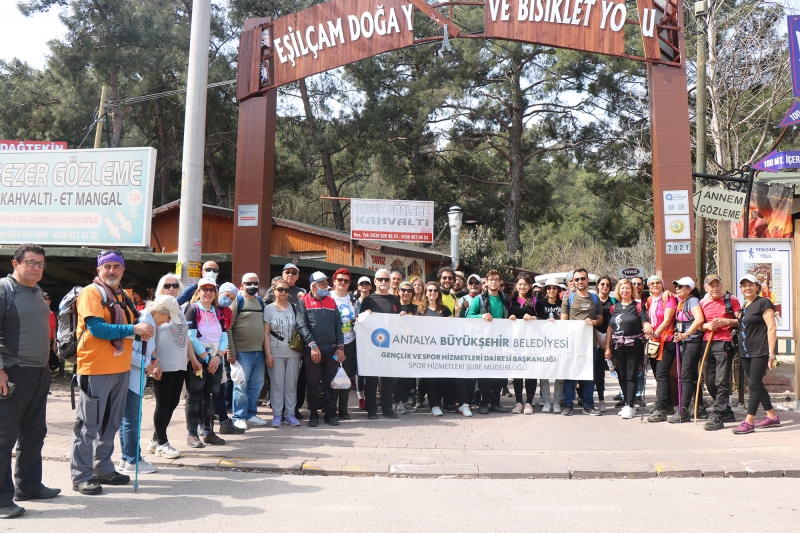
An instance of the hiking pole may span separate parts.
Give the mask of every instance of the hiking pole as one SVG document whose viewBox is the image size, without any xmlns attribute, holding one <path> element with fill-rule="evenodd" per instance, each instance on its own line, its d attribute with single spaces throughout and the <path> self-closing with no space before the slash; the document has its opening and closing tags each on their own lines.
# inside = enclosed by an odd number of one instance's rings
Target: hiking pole
<svg viewBox="0 0 800 533">
<path fill-rule="evenodd" d="M 143 397 L 145 386 L 145 366 L 147 341 L 142 341 L 144 349 L 142 349 L 142 355 L 140 381 L 140 388 L 137 431 L 136 448 L 135 473 L 134 492 L 138 492 L 139 459 L 141 452 L 141 427 L 142 419 Z"/>
<path fill-rule="evenodd" d="M 697 425 L 698 406 L 700 390 L 702 382 L 703 376 L 703 371 L 712 340 L 713 340 L 714 331 L 712 331 L 707 342 L 703 357 L 701 361 L 699 372 L 699 377 L 698 377 L 696 393 L 694 411 L 694 424 Z"/>
</svg>

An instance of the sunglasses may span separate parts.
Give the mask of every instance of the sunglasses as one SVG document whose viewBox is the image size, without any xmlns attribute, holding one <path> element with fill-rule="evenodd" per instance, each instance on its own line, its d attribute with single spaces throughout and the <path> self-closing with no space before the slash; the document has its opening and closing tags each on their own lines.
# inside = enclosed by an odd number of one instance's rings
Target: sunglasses
<svg viewBox="0 0 800 533">
<path fill-rule="evenodd" d="M 689 286 L 687 285 L 675 285 L 675 288 L 679 290 L 685 288 L 689 288 Z"/>
<path fill-rule="evenodd" d="M 548 291 L 552 290 L 557 291 L 561 288 L 553 286 L 549 286 L 545 288 Z"/>
<path fill-rule="evenodd" d="M 604 287 L 609 286 L 611 285 L 605 282 L 603 282 L 596 285 L 599 287 Z"/>
<path fill-rule="evenodd" d="M 285 273 L 285 274 L 294 276 L 299 275 L 299 271 L 289 270 L 287 270 L 283 272 Z"/>
<path fill-rule="evenodd" d="M 438 293 L 440 289 L 430 288 L 426 290 L 426 292 L 431 293 Z"/>
<path fill-rule="evenodd" d="M 585 277 L 575 277 L 574 276 L 573 281 L 585 281 L 589 278 Z"/>
<path fill-rule="evenodd" d="M 440 280 L 445 281 L 450 281 L 454 280 L 454 277 L 448 276 L 442 276 L 440 279 Z"/>
<path fill-rule="evenodd" d="M 378 278 L 376 276 L 375 281 L 378 282 L 388 282 L 390 279 L 388 277 Z"/>
<path fill-rule="evenodd" d="M 219 273 L 219 269 L 217 268 L 208 267 L 203 270 L 206 272 L 208 272 Z"/>
<path fill-rule="evenodd" d="M 202 287 L 199 289 L 203 292 L 216 292 L 216 288 L 212 287 Z"/>
<path fill-rule="evenodd" d="M 123 255 L 122 251 L 118 250 L 105 250 L 99 254 L 99 257 L 103 257 L 111 254 L 115 254 L 121 256 Z"/>
<path fill-rule="evenodd" d="M 359 283 L 359 286 L 367 286 L 365 287 L 371 286 L 371 283 L 367 281 L 366 281 Z"/>
<path fill-rule="evenodd" d="M 163 286 L 164 289 L 177 289 L 179 288 L 179 284 L 177 283 L 165 283 Z"/>
<path fill-rule="evenodd" d="M 338 278 L 334 281 L 341 283 L 345 283 L 349 284 L 350 283 L 350 279 L 342 278 Z"/>
<path fill-rule="evenodd" d="M 402 288 L 400 289 L 399 289 L 401 293 L 412 293 L 413 291 L 413 289 L 410 289 Z"/>
<path fill-rule="evenodd" d="M 281 293 L 286 293 L 290 292 L 290 290 L 289 288 L 281 287 L 277 287 L 276 286 L 275 291 Z"/>
<path fill-rule="evenodd" d="M 476 281 L 473 281 L 469 282 L 469 285 L 481 285 L 481 282 Z"/>
<path fill-rule="evenodd" d="M 243 285 L 247 287 L 254 287 L 252 286 L 258 287 L 259 283 L 260 282 L 243 282 Z"/>
</svg>

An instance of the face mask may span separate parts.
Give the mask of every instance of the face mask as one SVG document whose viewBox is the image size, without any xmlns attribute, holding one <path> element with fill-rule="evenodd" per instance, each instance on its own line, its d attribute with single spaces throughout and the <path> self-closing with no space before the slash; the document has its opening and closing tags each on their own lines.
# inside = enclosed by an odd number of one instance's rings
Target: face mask
<svg viewBox="0 0 800 533">
<path fill-rule="evenodd" d="M 207 271 L 206 270 L 204 277 L 214 280 L 216 280 L 218 273 Z"/>
<path fill-rule="evenodd" d="M 232 300 L 226 296 L 220 296 L 218 299 L 218 305 L 221 307 L 228 307 L 232 304 Z"/>
<path fill-rule="evenodd" d="M 253 296 L 257 294 L 258 292 L 258 287 L 247 287 L 245 290 L 245 291 L 248 295 Z"/>
<path fill-rule="evenodd" d="M 319 289 L 318 287 L 317 291 L 317 295 L 319 298 L 323 298 L 329 295 L 329 290 L 325 289 Z"/>
</svg>

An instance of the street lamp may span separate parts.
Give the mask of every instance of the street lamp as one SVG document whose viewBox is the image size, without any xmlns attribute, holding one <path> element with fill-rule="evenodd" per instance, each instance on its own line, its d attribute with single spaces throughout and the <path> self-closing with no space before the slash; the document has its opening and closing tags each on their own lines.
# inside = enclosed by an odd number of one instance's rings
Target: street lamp
<svg viewBox="0 0 800 533">
<path fill-rule="evenodd" d="M 451 233 L 451 266 L 455 271 L 458 267 L 460 257 L 459 255 L 460 229 L 462 225 L 463 213 L 459 206 L 452 206 L 448 212 L 448 222 Z"/>
</svg>

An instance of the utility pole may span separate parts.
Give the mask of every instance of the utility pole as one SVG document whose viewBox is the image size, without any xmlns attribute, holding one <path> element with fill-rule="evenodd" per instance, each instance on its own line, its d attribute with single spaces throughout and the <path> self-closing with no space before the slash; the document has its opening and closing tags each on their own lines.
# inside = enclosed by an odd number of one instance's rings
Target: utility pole
<svg viewBox="0 0 800 533">
<path fill-rule="evenodd" d="M 107 93 L 107 86 L 103 85 L 102 87 L 101 94 L 100 104 L 98 112 L 98 118 L 97 122 L 95 139 L 94 144 L 94 148 L 97 149 L 101 147 L 103 128 L 106 121 L 105 118 L 105 104 Z"/>
<path fill-rule="evenodd" d="M 210 38 L 210 25 L 211 9 L 210 0 L 193 0 L 188 69 L 182 167 L 181 200 L 179 219 L 178 259 L 181 281 L 185 284 L 195 281 L 200 275 L 201 248 L 202 242 L 202 208 L 207 90 L 208 76 L 208 50 Z"/>
<path fill-rule="evenodd" d="M 701 0 L 694 3 L 694 10 L 697 22 L 697 43 L 696 94 L 696 156 L 695 171 L 699 173 L 706 173 L 706 140 L 707 136 L 706 123 L 706 74 L 707 42 L 705 18 L 707 14 L 707 0 Z M 705 219 L 695 212 L 695 245 L 696 283 L 700 286 L 706 272 L 706 244 Z M 701 179 L 697 178 L 695 182 L 697 192 L 702 188 Z"/>
</svg>

